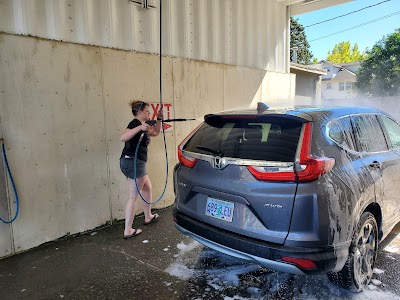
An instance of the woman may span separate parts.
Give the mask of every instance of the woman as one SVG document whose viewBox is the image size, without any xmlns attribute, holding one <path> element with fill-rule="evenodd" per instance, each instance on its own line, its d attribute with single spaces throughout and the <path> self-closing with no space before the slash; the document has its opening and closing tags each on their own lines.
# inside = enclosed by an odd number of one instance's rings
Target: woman
<svg viewBox="0 0 400 300">
<path fill-rule="evenodd" d="M 161 122 L 163 115 L 161 109 L 158 113 L 157 122 L 155 126 L 150 126 L 145 123 L 150 117 L 149 104 L 143 101 L 132 101 L 130 104 L 134 118 L 128 125 L 121 136 L 121 141 L 125 143 L 120 160 L 120 167 L 122 172 L 126 177 L 128 182 L 130 195 L 125 208 L 125 220 L 124 239 L 134 237 L 142 233 L 142 229 L 134 229 L 132 226 L 137 206 L 138 191 L 135 182 L 134 166 L 136 149 L 141 135 L 143 134 L 143 138 L 139 145 L 136 161 L 136 181 L 143 197 L 148 202 L 152 202 L 152 187 L 151 182 L 146 170 L 147 154 L 147 148 L 150 142 L 150 137 L 159 135 L 161 127 Z M 158 219 L 159 214 L 152 214 L 150 204 L 144 202 L 143 206 L 145 218 L 144 225 L 150 224 Z"/>
</svg>

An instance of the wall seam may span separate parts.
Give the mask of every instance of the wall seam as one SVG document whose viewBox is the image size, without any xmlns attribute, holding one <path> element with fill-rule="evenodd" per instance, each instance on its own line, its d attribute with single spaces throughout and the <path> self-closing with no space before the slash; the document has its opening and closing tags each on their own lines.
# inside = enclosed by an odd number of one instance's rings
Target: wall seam
<svg viewBox="0 0 400 300">
<path fill-rule="evenodd" d="M 109 146 L 108 135 L 107 124 L 107 120 L 106 101 L 104 93 L 104 74 L 103 70 L 104 68 L 103 53 L 104 53 L 101 47 L 99 47 L 101 66 L 101 91 L 103 106 L 104 128 L 105 153 L 106 158 L 107 174 L 107 181 L 106 179 L 108 191 L 109 213 L 109 219 L 112 225 L 113 221 L 113 214 L 112 209 L 111 192 L 110 171 Z"/>
<path fill-rule="evenodd" d="M 5 181 L 6 203 L 7 206 L 8 216 L 10 218 L 12 214 L 11 207 L 11 198 L 9 184 L 9 180 L 7 174 L 5 163 L 5 161 L 4 160 L 4 165 L 3 172 Z M 9 228 L 10 232 L 11 251 L 12 252 L 5 256 L 7 256 L 12 255 L 16 253 L 15 248 L 15 243 L 13 233 L 13 228 L 12 223 L 8 224 Z M 0 137 L 4 138 L 4 134 L 2 124 L 1 113 L 0 115 Z M 6 225 L 8 225 L 7 224 L 3 224 Z"/>
</svg>

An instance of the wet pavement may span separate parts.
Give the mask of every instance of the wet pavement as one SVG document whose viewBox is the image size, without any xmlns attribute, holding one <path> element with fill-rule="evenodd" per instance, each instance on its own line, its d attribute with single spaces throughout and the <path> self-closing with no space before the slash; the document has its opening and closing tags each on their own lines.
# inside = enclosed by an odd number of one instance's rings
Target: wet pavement
<svg viewBox="0 0 400 300">
<path fill-rule="evenodd" d="M 179 233 L 173 226 L 171 208 L 159 211 L 160 220 L 148 226 L 143 226 L 143 217 L 139 216 L 135 220 L 134 227 L 143 228 L 143 234 L 128 240 L 122 240 L 123 222 L 81 235 L 49 243 L 27 252 L 0 261 L 0 299 L 10 300 L 15 299 L 201 299 L 225 300 L 238 299 L 400 299 L 400 225 L 399 223 L 382 245 L 377 261 L 373 284 L 360 293 L 356 294 L 338 288 L 331 284 L 325 275 L 304 277 L 275 272 L 239 259 L 233 258 L 204 247 L 191 239 Z"/>
</svg>

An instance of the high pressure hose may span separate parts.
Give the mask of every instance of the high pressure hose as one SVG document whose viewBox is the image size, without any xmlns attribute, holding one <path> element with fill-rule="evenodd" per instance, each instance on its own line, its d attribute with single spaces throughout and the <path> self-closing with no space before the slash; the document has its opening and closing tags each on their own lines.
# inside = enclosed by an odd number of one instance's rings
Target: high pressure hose
<svg viewBox="0 0 400 300">
<path fill-rule="evenodd" d="M 0 218 L 0 221 L 6 224 L 10 224 L 14 222 L 17 219 L 19 211 L 19 201 L 18 194 L 16 188 L 11 172 L 8 162 L 5 149 L 4 140 L 3 138 L 0 138 L 0 142 L 2 145 L 2 151 L 6 167 L 14 192 L 16 200 L 16 209 L 15 216 L 9 221 L 4 220 Z"/>
<path fill-rule="evenodd" d="M 155 201 L 154 202 L 150 202 L 144 198 L 140 191 L 137 181 L 136 174 L 136 166 L 138 149 L 141 142 L 143 138 L 144 134 L 141 134 L 138 143 L 136 147 L 134 159 L 134 179 L 138 193 L 142 199 L 142 200 L 148 204 L 155 204 L 159 202 L 162 198 L 163 197 L 166 190 L 167 185 L 168 181 L 168 157 L 166 145 L 166 142 L 164 130 L 163 128 L 164 144 L 165 148 L 166 164 L 166 178 L 164 188 L 162 193 L 160 197 Z"/>
<path fill-rule="evenodd" d="M 166 161 L 166 178 L 164 187 L 163 191 L 161 195 L 156 201 L 152 202 L 146 200 L 142 195 L 138 186 L 136 175 L 136 165 L 138 149 L 141 142 L 144 134 L 142 133 L 138 142 L 135 153 L 134 160 L 134 179 L 138 193 L 144 202 L 148 203 L 149 204 L 155 204 L 159 202 L 162 198 L 166 190 L 166 189 L 168 182 L 168 157 L 166 141 L 165 133 L 163 123 L 162 124 L 162 129 L 164 144 L 165 153 Z M 160 106 L 161 110 L 163 108 L 162 97 L 162 0 L 160 0 L 160 14 L 159 21 L 160 25 L 159 29 L 160 35 L 160 44 L 159 65 L 160 73 L 159 84 L 159 88 Z"/>
</svg>

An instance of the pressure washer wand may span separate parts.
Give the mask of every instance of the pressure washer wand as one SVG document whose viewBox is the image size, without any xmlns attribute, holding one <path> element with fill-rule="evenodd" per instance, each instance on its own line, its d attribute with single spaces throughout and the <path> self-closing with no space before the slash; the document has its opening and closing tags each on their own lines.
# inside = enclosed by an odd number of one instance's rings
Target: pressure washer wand
<svg viewBox="0 0 400 300">
<path fill-rule="evenodd" d="M 180 118 L 176 119 L 173 119 L 159 120 L 164 123 L 165 122 L 179 122 L 186 121 L 197 120 L 195 119 L 187 119 Z M 147 124 L 151 126 L 154 126 L 157 122 L 157 120 L 149 120 L 145 122 L 147 123 Z"/>
</svg>

